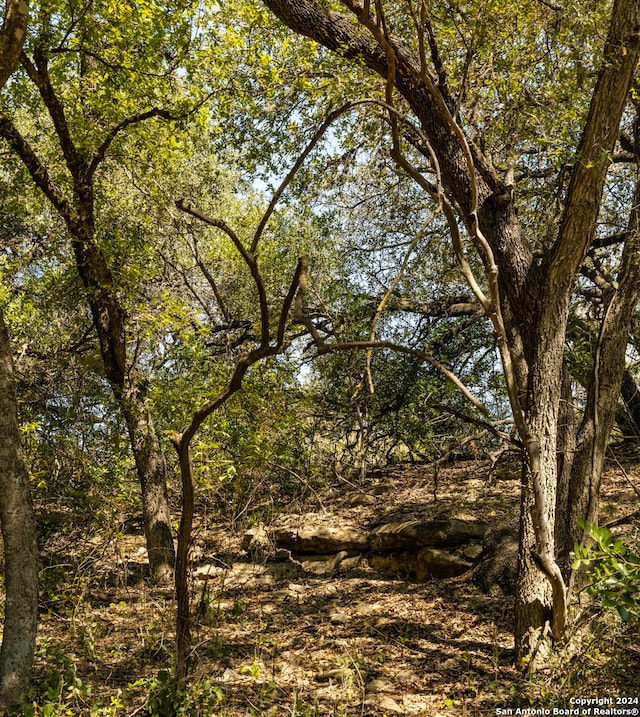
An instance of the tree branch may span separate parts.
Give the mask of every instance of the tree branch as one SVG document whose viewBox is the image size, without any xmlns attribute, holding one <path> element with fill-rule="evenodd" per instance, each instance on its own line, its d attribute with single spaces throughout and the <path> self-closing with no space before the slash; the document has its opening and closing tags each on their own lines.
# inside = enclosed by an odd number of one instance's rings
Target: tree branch
<svg viewBox="0 0 640 717">
<path fill-rule="evenodd" d="M 60 189 L 52 180 L 46 167 L 35 153 L 28 142 L 23 137 L 10 119 L 4 115 L 0 115 L 0 134 L 22 161 L 36 185 L 45 195 L 60 214 L 68 226 L 72 227 L 77 221 L 77 216 Z"/>
<path fill-rule="evenodd" d="M 0 31 L 0 89 L 4 86 L 18 63 L 26 36 L 29 16 L 29 5 L 28 0 L 8 0 L 5 4 L 5 14 L 2 27 Z"/>
<path fill-rule="evenodd" d="M 88 169 L 88 174 L 90 178 L 95 172 L 100 163 L 104 160 L 106 153 L 117 135 L 123 130 L 133 125 L 154 117 L 160 117 L 166 119 L 175 119 L 175 117 L 170 111 L 159 108 L 153 108 L 125 119 L 114 126 L 109 132 L 91 159 Z"/>
<path fill-rule="evenodd" d="M 21 55 L 21 62 L 29 77 L 36 87 L 48 111 L 53 123 L 67 167 L 71 175 L 77 193 L 82 196 L 84 190 L 82 179 L 84 163 L 74 143 L 63 106 L 57 96 L 50 79 L 48 71 L 47 61 L 41 48 L 36 46 L 33 63 L 24 51 Z"/>
</svg>

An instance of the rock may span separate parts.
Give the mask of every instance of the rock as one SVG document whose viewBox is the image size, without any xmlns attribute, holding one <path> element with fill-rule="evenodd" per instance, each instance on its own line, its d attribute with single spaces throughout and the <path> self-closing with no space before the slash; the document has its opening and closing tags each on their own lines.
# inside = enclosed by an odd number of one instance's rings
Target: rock
<svg viewBox="0 0 640 717">
<path fill-rule="evenodd" d="M 445 578 L 458 576 L 466 572 L 472 567 L 471 563 L 454 554 L 435 548 L 423 548 L 417 553 L 418 571 L 419 576 L 423 574 L 428 578 Z"/>
<path fill-rule="evenodd" d="M 347 498 L 347 504 L 351 507 L 358 507 L 371 505 L 376 504 L 378 500 L 375 495 L 371 495 L 366 493 L 357 493 Z"/>
<path fill-rule="evenodd" d="M 464 557 L 470 560 L 474 561 L 479 558 L 483 551 L 482 545 L 476 544 L 469 544 L 463 551 Z"/>
<path fill-rule="evenodd" d="M 386 695 L 373 694 L 371 697 L 365 700 L 365 704 L 377 707 L 376 708 L 386 714 L 396 714 L 405 715 L 405 709 L 398 704 L 394 699 Z"/>
<path fill-rule="evenodd" d="M 355 607 L 353 611 L 356 614 L 360 616 L 367 617 L 375 614 L 381 607 L 381 603 L 358 603 Z"/>
<path fill-rule="evenodd" d="M 393 688 L 390 682 L 379 678 L 375 678 L 366 684 L 365 689 L 365 693 L 378 693 L 392 690 Z"/>
<path fill-rule="evenodd" d="M 374 569 L 394 577 L 399 575 L 406 576 L 422 581 L 426 581 L 433 578 L 447 578 L 461 575 L 473 567 L 471 563 L 458 556 L 443 550 L 434 548 L 423 548 L 417 551 L 405 551 L 383 555 L 374 555 L 369 558 L 369 563 Z"/>
<path fill-rule="evenodd" d="M 272 542 L 264 525 L 261 523 L 256 526 L 246 531 L 242 539 L 241 548 L 251 553 L 264 553 L 271 552 L 273 547 Z"/>
<path fill-rule="evenodd" d="M 419 681 L 419 677 L 414 671 L 410 670 L 402 670 L 395 675 L 395 679 L 398 683 L 403 684 L 410 684 L 415 683 Z"/>
<path fill-rule="evenodd" d="M 358 555 L 350 557 L 346 557 L 340 562 L 339 566 L 339 571 L 343 571 L 353 569 L 359 567 L 362 563 L 363 555 Z"/>
<path fill-rule="evenodd" d="M 330 615 L 330 621 L 335 624 L 347 624 L 352 620 L 351 616 L 345 613 L 340 612 L 336 612 Z"/>
<path fill-rule="evenodd" d="M 327 681 L 336 680 L 349 681 L 353 679 L 354 675 L 354 671 L 350 668 L 336 668 L 324 672 L 318 673 L 315 677 L 316 680 L 321 681 Z"/>
<path fill-rule="evenodd" d="M 197 580 L 209 580 L 218 578 L 223 581 L 226 587 L 236 587 L 244 585 L 270 585 L 276 581 L 293 577 L 301 573 L 301 567 L 293 562 L 284 563 L 260 564 L 248 562 L 237 562 L 230 566 L 222 567 L 218 564 L 202 563 L 194 568 L 193 577 Z"/>
<path fill-rule="evenodd" d="M 359 530 L 355 526 L 341 525 L 337 526 L 324 524 L 318 525 L 309 523 L 294 527 L 284 527 L 274 528 L 271 534 L 276 546 L 290 549 L 293 553 L 304 554 L 318 554 L 322 555 L 347 551 L 361 551 L 368 546 L 368 534 Z"/>
<path fill-rule="evenodd" d="M 382 482 L 376 484 L 371 487 L 370 492 L 373 496 L 378 496 L 390 493 L 396 489 L 392 483 L 386 483 Z"/>
<path fill-rule="evenodd" d="M 335 555 L 322 556 L 318 555 L 310 556 L 299 556 L 298 561 L 304 570 L 319 575 L 330 573 L 334 572 L 337 567 L 348 555 L 347 551 L 342 551 Z"/>
<path fill-rule="evenodd" d="M 233 682 L 238 681 L 243 679 L 240 674 L 231 668 L 226 668 L 223 674 L 220 678 L 220 681 L 225 682 Z"/>
<path fill-rule="evenodd" d="M 376 552 L 384 552 L 414 547 L 428 547 L 456 546 L 472 541 L 482 540 L 486 529 L 486 525 L 478 521 L 454 519 L 442 519 L 440 520 L 421 521 L 417 520 L 388 524 L 377 527 L 370 536 L 369 544 L 371 549 Z"/>
</svg>

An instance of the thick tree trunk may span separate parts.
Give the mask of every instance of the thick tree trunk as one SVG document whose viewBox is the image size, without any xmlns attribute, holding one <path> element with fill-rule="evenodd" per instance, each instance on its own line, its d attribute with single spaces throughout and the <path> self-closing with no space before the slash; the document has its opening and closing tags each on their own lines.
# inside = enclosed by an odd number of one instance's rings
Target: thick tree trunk
<svg viewBox="0 0 640 717">
<path fill-rule="evenodd" d="M 126 422 L 141 488 L 144 526 L 151 576 L 155 582 L 166 583 L 172 579 L 175 556 L 167 487 L 167 464 L 148 407 L 138 383 L 131 386 L 125 386 L 121 403 Z"/>
<path fill-rule="evenodd" d="M 584 533 L 576 519 L 581 518 L 589 523 L 596 523 L 598 516 L 600 481 L 610 434 L 616 417 L 623 378 L 628 337 L 635 309 L 640 299 L 640 180 L 635 187 L 634 203 L 629 224 L 629 237 L 624 246 L 621 267 L 616 280 L 617 287 L 610 295 L 602 323 L 595 356 L 593 376 L 582 422 L 578 434 L 576 452 L 572 470 L 569 497 L 570 509 L 566 542 L 562 547 L 566 553 L 584 539 Z"/>
<path fill-rule="evenodd" d="M 0 651 L 0 709 L 19 703 L 29 689 L 38 622 L 38 556 L 36 523 L 31 499 L 28 472 L 22 451 L 17 412 L 17 400 L 11 347 L 1 307 L 0 310 L 0 524 L 4 548 L 4 589 L 5 599 L 2 644 Z M 5 15 L 0 34 L 0 89 L 4 86 L 17 64 L 26 35 L 29 16 L 29 4 L 27 0 L 11 0 L 5 3 Z"/>
<path fill-rule="evenodd" d="M 36 637 L 38 604 L 38 555 L 36 537 L 36 525 L 30 493 L 28 473 L 21 449 L 12 357 L 8 334 L 0 311 L 0 516 L 4 549 L 5 599 L 4 628 L 0 653 L 0 706 L 7 706 L 20 702 L 29 687 Z"/>
</svg>

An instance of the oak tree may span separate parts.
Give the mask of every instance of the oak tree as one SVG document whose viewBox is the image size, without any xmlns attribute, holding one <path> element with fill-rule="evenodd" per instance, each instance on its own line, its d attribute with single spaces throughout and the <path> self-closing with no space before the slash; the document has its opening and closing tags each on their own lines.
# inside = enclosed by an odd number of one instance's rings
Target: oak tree
<svg viewBox="0 0 640 717">
<path fill-rule="evenodd" d="M 572 39 L 577 9 L 534 2 L 516 5 L 460 7 L 424 2 L 265 0 L 265 4 L 291 29 L 313 39 L 351 64 L 363 65 L 385 81 L 393 159 L 435 200 L 446 217 L 454 248 L 464 274 L 495 329 L 513 413 L 526 456 L 523 479 L 515 637 L 518 657 L 530 659 L 538 648 L 540 630 L 562 640 L 566 631 L 570 549 L 582 533 L 575 519 L 596 520 L 599 483 L 607 442 L 618 404 L 629 326 L 640 295 L 636 192 L 627 189 L 631 217 L 623 235 L 613 290 L 605 296 L 586 402 L 580 421 L 573 416 L 565 353 L 568 320 L 578 277 L 597 236 L 597 224 L 625 113 L 636 70 L 640 35 L 640 5 L 634 0 L 615 0 L 608 22 L 597 8 L 582 18 L 580 51 Z M 480 281 L 470 267 L 461 233 L 464 228 L 485 269 Z M 417 150 L 421 163 L 407 159 Z M 626 187 L 635 182 L 631 171 Z"/>
</svg>

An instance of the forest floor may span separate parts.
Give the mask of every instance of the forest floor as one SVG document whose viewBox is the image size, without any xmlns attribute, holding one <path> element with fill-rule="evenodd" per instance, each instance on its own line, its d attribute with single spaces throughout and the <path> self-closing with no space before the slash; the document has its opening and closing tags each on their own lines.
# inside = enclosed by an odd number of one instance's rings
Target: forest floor
<svg viewBox="0 0 640 717">
<path fill-rule="evenodd" d="M 194 549 L 194 565 L 207 559 L 225 569 L 209 580 L 193 579 L 193 633 L 192 686 L 179 714 L 233 717 L 243 715 L 420 715 L 424 716 L 526 714 L 517 708 L 549 709 L 533 714 L 557 714 L 574 707 L 575 698 L 637 698 L 640 693 L 640 653 L 637 620 L 623 625 L 616 615 L 595 614 L 585 597 L 570 646 L 551 657 L 547 668 L 529 678 L 514 667 L 512 628 L 513 598 L 484 594 L 469 581 L 460 578 L 419 582 L 379 574 L 365 560 L 348 562 L 327 574 L 316 575 L 293 563 L 252 563 L 241 546 L 245 525 L 218 524 L 210 519 L 199 522 Z M 44 557 L 41 624 L 36 663 L 35 715 L 166 716 L 175 700 L 170 687 L 174 633 L 174 604 L 172 590 L 149 587 L 140 577 L 144 561 L 143 537 L 120 530 L 83 544 L 61 545 Z M 487 462 L 467 461 L 440 468 L 435 487 L 433 468 L 410 466 L 374 471 L 359 485 L 336 477 L 321 489 L 307 490 L 304 500 L 286 508 L 290 514 L 365 526 L 386 521 L 443 517 L 478 517 L 489 523 L 517 517 L 518 479 L 509 471 L 490 476 Z M 609 465 L 603 485 L 602 522 L 632 513 L 637 508 L 640 465 Z"/>
</svg>

